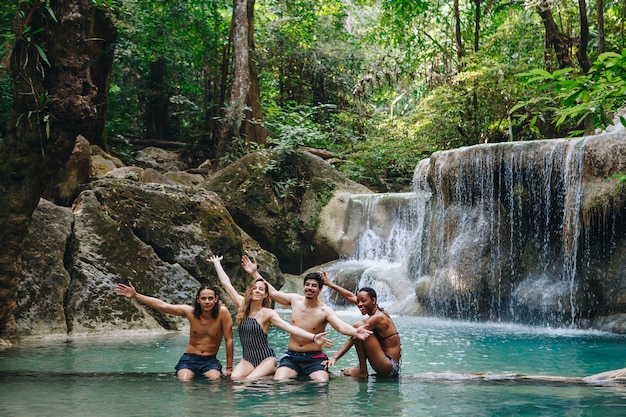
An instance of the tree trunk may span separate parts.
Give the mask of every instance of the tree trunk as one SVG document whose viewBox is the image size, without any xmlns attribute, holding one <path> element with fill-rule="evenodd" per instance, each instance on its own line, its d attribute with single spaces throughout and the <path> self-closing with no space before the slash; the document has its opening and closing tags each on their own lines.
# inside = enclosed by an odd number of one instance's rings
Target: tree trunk
<svg viewBox="0 0 626 417">
<path fill-rule="evenodd" d="M 267 133 L 262 124 L 263 118 L 261 109 L 260 90 L 260 86 L 256 66 L 256 60 L 254 59 L 255 45 L 254 36 L 255 32 L 254 25 L 254 12 L 255 0 L 248 0 L 247 10 L 248 30 L 248 45 L 250 53 L 249 60 L 250 85 L 247 100 L 247 107 L 245 115 L 245 130 L 243 133 L 247 141 L 255 142 L 261 144 L 266 144 Z"/>
<path fill-rule="evenodd" d="M 458 62 L 458 66 L 461 67 L 461 63 L 463 56 L 463 51 L 461 29 L 460 15 L 459 4 L 459 0 L 454 0 L 453 4 L 455 20 L 455 30 L 456 52 Z"/>
<path fill-rule="evenodd" d="M 587 15 L 586 2 L 585 0 L 578 0 L 579 7 L 580 21 L 580 40 L 578 49 L 577 54 L 578 61 L 581 68 L 586 75 L 591 67 L 591 66 L 587 52 L 587 49 L 589 41 L 589 28 Z"/>
<path fill-rule="evenodd" d="M 114 25 L 111 18 L 110 13 L 99 8 L 92 7 L 92 19 L 90 33 L 90 50 L 91 66 L 90 71 L 92 81 L 97 89 L 97 112 L 93 129 L 91 132 L 85 132 L 85 136 L 91 144 L 97 145 L 104 150 L 108 152 L 108 146 L 106 136 L 106 120 L 109 97 L 109 91 L 113 60 L 113 46 L 117 39 L 117 29 Z"/>
<path fill-rule="evenodd" d="M 560 68 L 573 67 L 573 64 L 570 53 L 570 48 L 573 42 L 571 38 L 560 31 L 554 19 L 551 6 L 548 2 L 544 0 L 537 7 L 538 12 L 541 16 L 545 31 L 545 44 L 546 50 L 553 47 Z"/>
<path fill-rule="evenodd" d="M 604 4 L 603 0 L 596 0 L 597 23 L 598 49 L 598 55 L 602 54 L 602 53 L 606 52 L 606 44 L 604 22 Z"/>
<path fill-rule="evenodd" d="M 480 36 L 480 30 L 481 8 L 481 1 L 479 0 L 474 0 L 475 4 L 475 11 L 474 34 L 474 52 L 478 52 L 479 48 Z"/>
<path fill-rule="evenodd" d="M 94 116 L 97 112 L 97 91 L 90 77 L 89 41 L 90 29 L 90 2 L 86 0 L 59 0 L 49 2 L 55 16 L 53 18 L 41 2 L 21 2 L 20 19 L 15 26 L 17 31 L 31 27 L 33 32 L 43 29 L 31 37 L 31 42 L 26 42 L 24 34 L 18 32 L 12 53 L 10 65 L 13 81 L 13 109 L 8 122 L 6 138 L 0 144 L 0 240 L 2 247 L 0 254 L 0 337 L 10 339 L 17 337 L 14 316 L 23 240 L 33 212 L 44 190 L 46 179 L 55 177 L 68 161 L 78 135 L 93 130 Z"/>
<path fill-rule="evenodd" d="M 223 125 L 216 151 L 216 156 L 218 160 L 227 154 L 233 139 L 240 137 L 240 130 L 244 117 L 244 110 L 250 88 L 249 55 L 248 43 L 249 33 L 249 24 L 247 16 L 247 0 L 234 0 L 231 27 L 233 52 L 232 53 L 232 73 L 230 94 L 223 121 Z"/>
<path fill-rule="evenodd" d="M 161 57 L 150 63 L 147 91 L 149 92 L 145 98 L 146 107 L 144 113 L 144 137 L 148 139 L 164 139 L 168 117 L 168 107 L 167 95 L 165 85 L 165 59 Z"/>
<path fill-rule="evenodd" d="M 259 83 L 252 53 L 254 49 L 254 0 L 234 0 L 233 13 L 231 24 L 232 42 L 232 73 L 230 94 L 223 121 L 223 125 L 217 147 L 216 156 L 218 160 L 227 154 L 231 149 L 231 145 L 234 139 L 243 137 L 246 141 L 254 141 L 258 143 L 265 143 L 265 132 L 263 132 L 261 124 L 262 118 L 260 107 Z"/>
</svg>

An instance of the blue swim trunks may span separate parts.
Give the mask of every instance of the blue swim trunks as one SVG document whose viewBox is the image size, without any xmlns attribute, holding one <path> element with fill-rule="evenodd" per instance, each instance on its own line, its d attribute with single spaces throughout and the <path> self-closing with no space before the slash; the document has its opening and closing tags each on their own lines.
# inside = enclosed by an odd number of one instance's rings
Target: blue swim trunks
<svg viewBox="0 0 626 417">
<path fill-rule="evenodd" d="M 296 371 L 300 375 L 309 375 L 314 372 L 322 370 L 329 372 L 322 362 L 328 360 L 327 355 L 321 351 L 309 352 L 301 352 L 287 351 L 282 357 L 280 361 L 279 367 L 287 367 Z"/>
<path fill-rule="evenodd" d="M 222 370 L 222 365 L 215 355 L 209 356 L 204 356 L 188 353 L 184 353 L 175 367 L 177 372 L 182 369 L 188 369 L 193 372 L 197 376 L 201 376 L 211 370 L 218 370 L 221 374 Z"/>
</svg>

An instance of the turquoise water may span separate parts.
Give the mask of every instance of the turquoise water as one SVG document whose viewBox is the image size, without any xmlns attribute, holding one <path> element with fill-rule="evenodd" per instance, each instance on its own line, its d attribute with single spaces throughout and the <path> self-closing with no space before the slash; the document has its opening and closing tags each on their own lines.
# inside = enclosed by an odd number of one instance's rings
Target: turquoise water
<svg viewBox="0 0 626 417">
<path fill-rule="evenodd" d="M 531 375 L 581 377 L 626 367 L 626 337 L 604 333 L 495 324 L 482 324 L 396 316 L 395 321 L 402 337 L 403 353 L 402 374 L 399 380 L 356 379 L 340 376 L 340 367 L 355 365 L 356 358 L 352 351 L 341 359 L 328 384 L 316 384 L 301 380 L 280 384 L 269 379 L 248 384 L 234 383 L 226 379 L 219 382 L 199 380 L 181 384 L 175 377 L 172 369 L 187 344 L 187 332 L 147 336 L 86 338 L 70 341 L 27 341 L 18 348 L 0 351 L 0 416 L 189 416 L 200 415 L 225 416 L 497 416 L 626 416 L 626 386 L 593 386 L 576 383 L 463 378 L 462 372 L 478 372 L 493 375 L 512 373 Z M 280 352 L 286 348 L 287 334 L 275 329 L 270 332 L 270 342 Z M 332 352 L 340 347 L 345 338 L 332 330 L 331 337 L 335 342 Z M 344 321 L 354 321 L 359 317 L 343 312 Z M 241 354 L 236 340 L 236 359 Z M 223 348 L 218 356 L 224 361 Z"/>
</svg>

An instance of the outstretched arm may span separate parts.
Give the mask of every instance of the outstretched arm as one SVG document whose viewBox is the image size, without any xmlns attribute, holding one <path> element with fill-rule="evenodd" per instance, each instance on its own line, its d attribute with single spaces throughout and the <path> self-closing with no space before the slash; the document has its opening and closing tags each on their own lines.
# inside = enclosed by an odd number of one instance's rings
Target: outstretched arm
<svg viewBox="0 0 626 417">
<path fill-rule="evenodd" d="M 134 299 L 144 304 L 161 311 L 178 316 L 185 316 L 188 311 L 192 307 L 187 305 L 169 304 L 159 299 L 141 294 L 137 292 L 131 282 L 129 281 L 127 285 L 121 283 L 116 285 L 115 290 L 116 294 L 130 299 Z"/>
<path fill-rule="evenodd" d="M 333 342 L 325 337 L 327 332 L 320 333 L 314 334 L 304 330 L 287 322 L 280 317 L 276 311 L 270 309 L 270 320 L 272 324 L 276 327 L 289 333 L 302 338 L 311 340 L 315 343 L 322 347 L 332 347 Z"/>
<path fill-rule="evenodd" d="M 357 298 L 355 294 L 348 290 L 332 282 L 327 272 L 322 270 L 321 275 L 323 279 L 325 285 L 334 290 L 342 297 L 352 303 L 357 305 Z"/>
<path fill-rule="evenodd" d="M 241 263 L 244 270 L 255 279 L 261 278 L 267 283 L 269 291 L 269 295 L 272 300 L 280 304 L 285 305 L 291 305 L 291 294 L 285 293 L 278 290 L 270 283 L 262 277 L 258 270 L 258 266 L 256 260 L 252 260 L 245 254 L 242 258 Z"/>
<path fill-rule="evenodd" d="M 330 311 L 327 316 L 327 320 L 331 325 L 334 328 L 341 333 L 348 336 L 355 337 L 360 340 L 364 340 L 372 334 L 372 331 L 368 330 L 369 325 L 365 324 L 356 328 L 344 322 L 338 317 L 334 311 Z"/>
<path fill-rule="evenodd" d="M 243 296 L 239 294 L 233 286 L 230 279 L 224 270 L 221 264 L 221 260 L 223 259 L 223 256 L 211 255 L 208 259 L 209 262 L 213 263 L 217 273 L 218 278 L 221 284 L 233 302 L 239 308 L 243 302 L 244 298 Z"/>
</svg>

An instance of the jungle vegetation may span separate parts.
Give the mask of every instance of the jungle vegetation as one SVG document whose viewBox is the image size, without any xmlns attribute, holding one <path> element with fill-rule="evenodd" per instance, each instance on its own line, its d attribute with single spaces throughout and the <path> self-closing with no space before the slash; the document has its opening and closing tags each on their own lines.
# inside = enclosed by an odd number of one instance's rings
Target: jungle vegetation
<svg viewBox="0 0 626 417">
<path fill-rule="evenodd" d="M 102 43 L 111 58 L 104 134 L 89 141 L 130 155 L 134 139 L 160 140 L 184 143 L 197 160 L 209 158 L 221 167 L 258 146 L 304 146 L 332 151 L 337 167 L 351 178 L 380 191 L 407 188 L 416 162 L 435 151 L 488 142 L 527 140 L 564 137 L 612 124 L 611 114 L 623 103 L 624 92 L 626 3 L 617 1 L 477 0 L 462 1 L 384 0 L 289 0 L 285 1 L 221 0 L 91 0 L 90 7 L 100 9 L 111 22 L 107 34 L 92 38 L 91 43 Z M 7 63 L 15 41 L 20 35 L 37 48 L 38 27 L 25 19 L 36 8 L 53 20 L 55 1 L 7 1 L 1 8 L 4 42 L 0 82 L 0 124 L 3 136 L 12 106 L 11 77 Z M 46 54 L 40 49 L 44 67 Z"/>
</svg>

